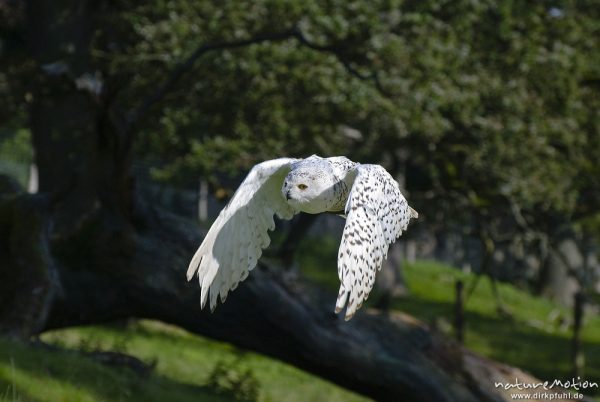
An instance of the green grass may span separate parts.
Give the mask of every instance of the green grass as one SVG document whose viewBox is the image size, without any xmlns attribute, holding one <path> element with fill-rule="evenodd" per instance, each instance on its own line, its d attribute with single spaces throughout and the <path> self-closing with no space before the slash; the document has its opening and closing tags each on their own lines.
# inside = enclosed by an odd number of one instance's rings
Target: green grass
<svg viewBox="0 0 600 402">
<path fill-rule="evenodd" d="M 241 400 L 230 394 L 219 393 L 210 384 L 210 377 L 217 367 L 225 367 L 229 377 L 238 377 L 258 390 L 258 400 L 266 402 L 285 401 L 291 402 L 312 400 L 327 401 L 366 401 L 366 399 L 286 364 L 257 354 L 239 350 L 228 344 L 212 341 L 186 332 L 177 328 L 154 321 L 137 321 L 126 325 L 98 326 L 64 329 L 42 334 L 42 341 L 60 346 L 60 350 L 49 350 L 6 340 L 0 340 L 0 401 L 174 401 L 228 401 Z M 149 378 L 142 377 L 127 368 L 108 367 L 80 354 L 68 350 L 111 350 L 133 355 L 145 362 L 157 364 Z"/>
<path fill-rule="evenodd" d="M 487 278 L 482 280 L 466 304 L 466 324 L 465 345 L 486 356 L 524 369 L 543 379 L 570 378 L 571 374 L 570 352 L 572 331 L 570 310 L 542 298 L 536 298 L 508 284 L 499 284 L 499 293 L 503 304 L 510 313 L 510 318 L 497 313 L 497 305 L 492 295 L 490 283 Z M 445 317 L 450 321 L 453 313 L 454 285 L 457 279 L 463 280 L 467 288 L 475 277 L 434 263 L 415 263 L 406 266 L 406 276 L 412 294 L 405 299 L 396 301 L 394 307 L 432 323 L 437 317 Z M 588 315 L 584 323 L 582 334 L 584 355 L 588 358 L 584 375 L 585 379 L 600 383 L 600 317 Z"/>
<path fill-rule="evenodd" d="M 169 400 L 186 401 L 198 400 L 227 402 L 231 400 L 221 397 L 206 388 L 179 383 L 166 377 L 154 375 L 150 378 L 144 378 L 125 368 L 121 369 L 106 367 L 86 357 L 68 351 L 54 351 L 6 340 L 0 340 L 0 401 L 33 401 L 64 402 L 79 401 L 165 401 Z"/>
<path fill-rule="evenodd" d="M 465 312 L 466 329 L 465 345 L 483 355 L 521 368 L 544 380 L 571 379 L 570 346 L 572 332 L 571 321 L 572 311 L 545 299 L 533 296 L 508 284 L 499 284 L 498 289 L 503 305 L 510 312 L 509 316 L 498 313 L 497 306 L 491 290 L 490 281 L 486 278 L 482 278 L 471 297 L 466 301 Z M 403 267 L 410 294 L 403 298 L 394 300 L 393 307 L 434 325 L 451 335 L 456 281 L 460 279 L 469 288 L 476 276 L 433 262 L 417 262 Z M 339 288 L 336 267 L 337 240 L 333 239 L 306 239 L 299 249 L 303 273 L 310 279 L 333 291 Z M 586 366 L 583 378 L 600 383 L 600 316 L 586 314 L 582 333 L 583 349 L 586 359 Z M 375 290 L 367 304 L 378 298 Z M 600 390 L 592 388 L 591 392 L 600 395 Z"/>
</svg>

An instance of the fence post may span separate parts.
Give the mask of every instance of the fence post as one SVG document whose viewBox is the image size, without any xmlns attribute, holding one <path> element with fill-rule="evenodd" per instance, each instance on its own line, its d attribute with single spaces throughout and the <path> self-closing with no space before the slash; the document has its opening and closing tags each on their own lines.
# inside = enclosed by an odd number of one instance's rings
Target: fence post
<svg viewBox="0 0 600 402">
<path fill-rule="evenodd" d="M 574 322 L 571 354 L 573 369 L 573 377 L 583 376 L 583 372 L 585 364 L 585 357 L 581 348 L 581 331 L 585 300 L 584 295 L 582 291 L 578 291 L 574 297 Z"/>
<path fill-rule="evenodd" d="M 199 183 L 198 202 L 198 218 L 200 222 L 206 222 L 208 219 L 208 200 L 209 196 L 208 187 L 208 182 L 204 179 L 200 179 Z"/>
<path fill-rule="evenodd" d="M 464 296 L 463 292 L 464 288 L 464 284 L 461 279 L 455 282 L 455 312 L 454 327 L 456 340 L 462 344 L 464 341 Z"/>
</svg>

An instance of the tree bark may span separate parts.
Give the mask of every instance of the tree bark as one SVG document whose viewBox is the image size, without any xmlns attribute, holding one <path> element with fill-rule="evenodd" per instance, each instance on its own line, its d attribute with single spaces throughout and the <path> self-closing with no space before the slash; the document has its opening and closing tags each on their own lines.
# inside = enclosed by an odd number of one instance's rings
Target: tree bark
<svg viewBox="0 0 600 402">
<path fill-rule="evenodd" d="M 60 288 L 57 270 L 50 254 L 49 241 L 48 197 L 17 193 L 0 193 L 0 333 L 6 334 L 12 337 L 26 339 L 33 333 L 41 331 L 45 326 L 51 304 Z"/>
<path fill-rule="evenodd" d="M 29 0 L 27 4 L 28 32 L 30 52 L 36 67 L 32 83 L 33 98 L 30 107 L 30 125 L 35 153 L 35 162 L 39 171 L 39 191 L 52 194 L 52 202 L 58 204 L 53 210 L 53 219 L 56 232 L 64 233 L 75 230 L 87 216 L 100 208 L 104 213 L 113 217 L 109 225 L 117 226 L 125 222 L 131 211 L 131 177 L 129 173 L 132 156 L 132 133 L 125 131 L 110 112 L 110 98 L 105 90 L 106 83 L 97 77 L 96 89 L 91 88 L 84 83 L 96 76 L 101 77 L 99 67 L 94 65 L 90 52 L 90 45 L 96 29 L 96 21 L 103 2 L 63 0 L 59 4 L 50 0 Z"/>
</svg>

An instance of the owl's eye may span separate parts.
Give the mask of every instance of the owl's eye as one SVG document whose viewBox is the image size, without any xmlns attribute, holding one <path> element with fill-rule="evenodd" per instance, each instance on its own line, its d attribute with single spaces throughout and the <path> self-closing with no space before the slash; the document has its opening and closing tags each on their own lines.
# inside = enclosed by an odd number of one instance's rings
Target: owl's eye
<svg viewBox="0 0 600 402">
<path fill-rule="evenodd" d="M 301 190 L 305 190 L 307 187 L 308 186 L 304 184 L 300 184 L 296 186 Z"/>
</svg>

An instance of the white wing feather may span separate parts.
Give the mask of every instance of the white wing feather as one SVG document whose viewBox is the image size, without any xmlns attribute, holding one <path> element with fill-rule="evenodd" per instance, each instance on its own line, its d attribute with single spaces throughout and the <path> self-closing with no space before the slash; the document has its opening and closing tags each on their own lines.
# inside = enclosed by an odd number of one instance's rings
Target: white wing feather
<svg viewBox="0 0 600 402">
<path fill-rule="evenodd" d="M 210 306 L 212 311 L 216 307 L 218 297 L 224 302 L 229 291 L 235 289 L 240 281 L 244 280 L 255 266 L 262 253 L 262 249 L 266 248 L 270 242 L 268 231 L 275 228 L 273 213 L 284 219 L 291 219 L 295 212 L 287 203 L 281 193 L 282 184 L 293 162 L 298 159 L 282 158 L 260 163 L 253 168 L 244 180 L 228 204 L 221 212 L 213 224 L 190 262 L 187 273 L 187 279 L 190 280 L 197 272 L 201 291 L 201 305 L 203 309 L 210 293 Z"/>
<path fill-rule="evenodd" d="M 389 247 L 406 228 L 410 219 L 418 217 L 416 211 L 409 207 L 396 182 L 383 167 L 376 165 L 359 165 L 345 209 L 347 217 L 338 254 L 338 273 L 341 283 L 336 306 L 337 314 L 347 305 L 345 319 L 349 320 L 367 298 L 374 284 L 376 272 L 380 269 Z"/>
</svg>

